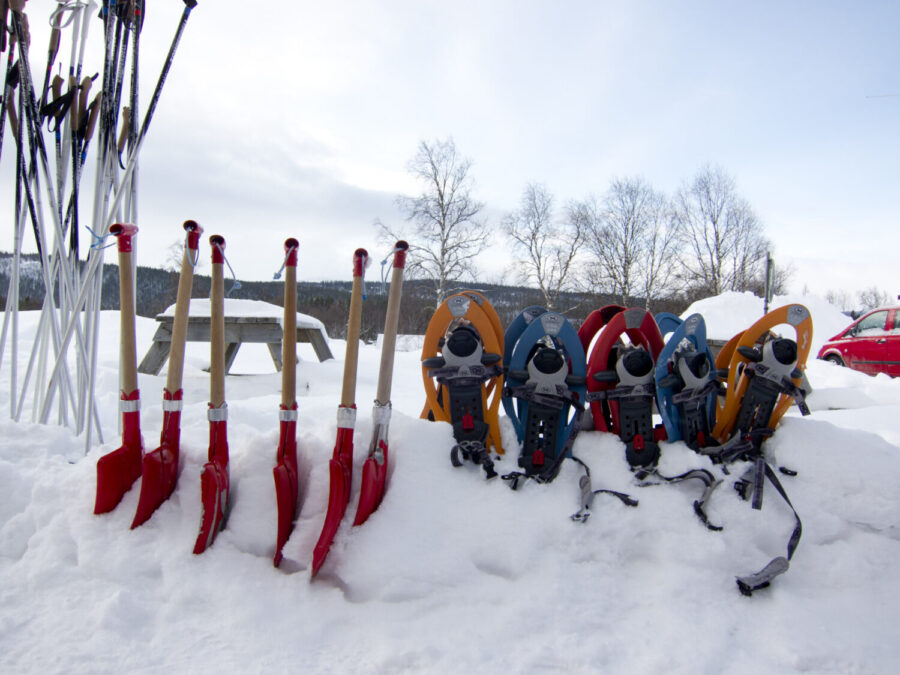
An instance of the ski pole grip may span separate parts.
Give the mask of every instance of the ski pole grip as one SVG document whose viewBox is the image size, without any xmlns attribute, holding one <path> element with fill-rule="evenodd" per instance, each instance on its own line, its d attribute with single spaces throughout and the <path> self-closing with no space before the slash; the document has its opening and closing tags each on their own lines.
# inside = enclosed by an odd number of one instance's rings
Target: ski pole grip
<svg viewBox="0 0 900 675">
<path fill-rule="evenodd" d="M 197 0 L 184 0 L 186 6 L 188 10 L 192 10 L 197 4 Z"/>
<path fill-rule="evenodd" d="M 406 256 L 409 246 L 405 240 L 396 241 L 395 247 L 395 251 L 393 263 L 393 268 L 405 268 Z"/>
<path fill-rule="evenodd" d="M 195 220 L 188 220 L 184 222 L 183 226 L 187 234 L 187 247 L 194 251 L 198 251 L 200 235 L 203 233 L 203 229 Z"/>
<path fill-rule="evenodd" d="M 212 258 L 211 262 L 214 264 L 224 264 L 224 257 L 225 239 L 220 235 L 210 235 L 209 241 L 212 247 Z"/>
<path fill-rule="evenodd" d="M 86 146 L 89 142 L 94 134 L 99 116 L 101 106 L 100 103 L 100 94 L 98 93 L 91 105 L 89 114 L 87 120 L 84 136 L 84 145 Z"/>
<path fill-rule="evenodd" d="M 117 238 L 119 253 L 130 253 L 132 250 L 132 237 L 138 233 L 138 226 L 131 224 L 114 223 L 109 229 L 109 233 Z"/>
<path fill-rule="evenodd" d="M 295 238 L 288 238 L 284 244 L 285 253 L 286 253 L 285 267 L 296 267 L 298 259 L 297 253 L 299 246 L 299 241 Z"/>
<path fill-rule="evenodd" d="M 131 109 L 127 106 L 122 109 L 122 125 L 117 144 L 117 151 L 121 154 L 125 147 L 128 137 L 128 130 L 130 125 L 131 113 Z"/>
<path fill-rule="evenodd" d="M 368 255 L 366 249 L 360 248 L 354 252 L 353 267 L 353 277 L 362 277 Z"/>
</svg>

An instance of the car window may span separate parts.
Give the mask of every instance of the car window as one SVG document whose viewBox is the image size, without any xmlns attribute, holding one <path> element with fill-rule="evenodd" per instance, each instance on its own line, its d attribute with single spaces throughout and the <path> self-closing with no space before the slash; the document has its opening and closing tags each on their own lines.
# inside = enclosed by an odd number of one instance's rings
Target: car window
<svg viewBox="0 0 900 675">
<path fill-rule="evenodd" d="M 857 335 L 866 336 L 881 334 L 885 334 L 885 325 L 888 313 L 886 310 L 874 313 L 864 318 L 858 323 L 855 331 Z"/>
<path fill-rule="evenodd" d="M 900 334 L 900 310 L 894 310 L 894 320 L 893 325 L 892 334 Z"/>
</svg>

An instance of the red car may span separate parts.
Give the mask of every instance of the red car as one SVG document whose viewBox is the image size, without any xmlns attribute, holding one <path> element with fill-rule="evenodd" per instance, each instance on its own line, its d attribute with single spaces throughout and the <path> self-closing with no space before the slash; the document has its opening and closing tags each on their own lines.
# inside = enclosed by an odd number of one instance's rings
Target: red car
<svg viewBox="0 0 900 675">
<path fill-rule="evenodd" d="M 829 340 L 820 350 L 816 357 L 869 374 L 885 373 L 891 376 L 900 376 L 900 307 L 876 309 L 861 317 L 840 333 Z"/>
</svg>

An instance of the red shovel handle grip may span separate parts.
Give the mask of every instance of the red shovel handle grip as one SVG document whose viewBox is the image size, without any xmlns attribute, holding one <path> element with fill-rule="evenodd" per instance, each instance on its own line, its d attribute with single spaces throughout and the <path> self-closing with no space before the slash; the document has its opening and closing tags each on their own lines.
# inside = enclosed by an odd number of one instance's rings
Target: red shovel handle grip
<svg viewBox="0 0 900 675">
<path fill-rule="evenodd" d="M 183 227 L 187 234 L 187 247 L 194 251 L 198 251 L 200 235 L 203 233 L 203 229 L 195 220 L 188 220 L 184 222 Z"/>
<path fill-rule="evenodd" d="M 138 226 L 131 224 L 115 223 L 109 227 L 109 233 L 117 238 L 118 244 L 118 251 L 124 253 L 132 251 L 132 237 L 138 233 Z"/>
<path fill-rule="evenodd" d="M 409 245 L 405 240 L 398 240 L 395 245 L 395 251 L 393 263 L 393 267 L 401 269 L 405 267 L 406 257 Z"/>
<path fill-rule="evenodd" d="M 212 247 L 212 264 L 224 264 L 224 257 L 225 239 L 220 235 L 213 235 L 208 239 Z"/>
<path fill-rule="evenodd" d="M 296 267 L 298 258 L 297 253 L 299 246 L 299 241 L 295 238 L 292 237 L 287 239 L 284 244 L 284 248 L 286 254 L 285 267 Z"/>
<path fill-rule="evenodd" d="M 368 256 L 366 249 L 360 248 L 354 252 L 353 267 L 353 277 L 362 277 Z"/>
</svg>

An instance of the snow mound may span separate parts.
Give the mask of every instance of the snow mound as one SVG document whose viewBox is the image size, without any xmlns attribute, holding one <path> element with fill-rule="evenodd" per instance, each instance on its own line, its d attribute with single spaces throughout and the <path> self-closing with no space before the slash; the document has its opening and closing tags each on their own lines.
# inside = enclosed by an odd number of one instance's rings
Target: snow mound
<svg viewBox="0 0 900 675">
<path fill-rule="evenodd" d="M 745 330 L 756 320 L 763 316 L 764 300 L 749 292 L 728 292 L 717 296 L 703 299 L 692 303 L 681 316 L 685 318 L 693 313 L 700 313 L 704 318 L 707 329 L 707 335 L 710 339 L 727 340 L 739 332 Z M 813 322 L 813 335 L 811 353 L 813 357 L 823 344 L 849 325 L 853 321 L 837 308 L 818 296 L 812 295 L 775 296 L 769 306 L 770 311 L 788 304 L 802 304 L 809 309 Z"/>
</svg>

